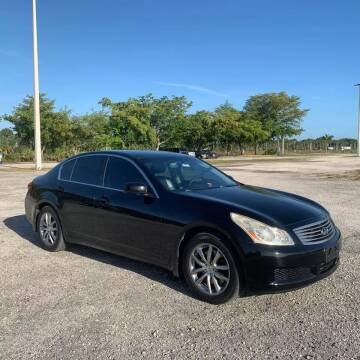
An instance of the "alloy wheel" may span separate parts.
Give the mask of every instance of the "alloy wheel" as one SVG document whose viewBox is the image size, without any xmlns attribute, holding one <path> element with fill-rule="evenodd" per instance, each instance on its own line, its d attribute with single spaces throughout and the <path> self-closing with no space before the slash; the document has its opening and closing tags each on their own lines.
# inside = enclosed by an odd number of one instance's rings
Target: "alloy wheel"
<svg viewBox="0 0 360 360">
<path fill-rule="evenodd" d="M 41 216 L 40 220 L 39 227 L 41 238 L 47 245 L 53 246 L 57 239 L 58 233 L 58 226 L 56 220 L 53 215 L 49 212 L 44 212 Z"/>
<path fill-rule="evenodd" d="M 190 276 L 195 285 L 206 295 L 218 295 L 224 292 L 228 286 L 230 279 L 230 268 L 228 260 L 221 250 L 215 245 L 208 243 L 203 243 L 196 246 L 192 252 L 189 261 L 189 270 Z"/>
</svg>

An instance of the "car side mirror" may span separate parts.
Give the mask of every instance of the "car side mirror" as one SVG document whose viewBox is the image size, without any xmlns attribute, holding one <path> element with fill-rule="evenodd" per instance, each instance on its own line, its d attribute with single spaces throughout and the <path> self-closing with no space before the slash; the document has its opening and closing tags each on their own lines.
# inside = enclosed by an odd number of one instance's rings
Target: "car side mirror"
<svg viewBox="0 0 360 360">
<path fill-rule="evenodd" d="M 148 191 L 147 186 L 141 183 L 127 183 L 125 187 L 125 191 L 131 193 L 139 195 L 148 195 Z"/>
</svg>

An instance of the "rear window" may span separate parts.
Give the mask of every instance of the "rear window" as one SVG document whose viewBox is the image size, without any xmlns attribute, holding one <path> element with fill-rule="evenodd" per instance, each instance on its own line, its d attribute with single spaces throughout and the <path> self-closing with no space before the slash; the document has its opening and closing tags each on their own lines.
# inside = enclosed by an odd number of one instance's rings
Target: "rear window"
<svg viewBox="0 0 360 360">
<path fill-rule="evenodd" d="M 70 180 L 71 174 L 76 160 L 74 159 L 63 164 L 60 171 L 60 179 L 65 180 Z"/>
<path fill-rule="evenodd" d="M 77 158 L 74 170 L 71 177 L 71 181 L 73 181 L 91 185 L 102 185 L 103 181 L 104 170 L 107 158 L 106 156 L 96 155 L 91 156 L 85 156 Z"/>
</svg>

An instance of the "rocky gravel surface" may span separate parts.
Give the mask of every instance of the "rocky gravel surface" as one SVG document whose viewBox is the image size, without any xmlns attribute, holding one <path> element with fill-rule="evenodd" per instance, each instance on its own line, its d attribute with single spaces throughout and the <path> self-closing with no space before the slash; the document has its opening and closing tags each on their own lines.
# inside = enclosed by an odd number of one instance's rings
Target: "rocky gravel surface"
<svg viewBox="0 0 360 360">
<path fill-rule="evenodd" d="M 37 174 L 30 170 L 0 170 L 0 359 L 124 359 L 128 358 L 251 359 L 360 359 L 360 181 L 343 180 L 338 177 L 330 179 L 317 174 L 360 169 L 360 160 L 352 157 L 332 157 L 307 160 L 264 161 L 225 166 L 226 171 L 242 182 L 294 192 L 312 198 L 327 207 L 343 233 L 344 239 L 341 264 L 337 272 L 328 278 L 303 289 L 285 293 L 240 298 L 230 304 L 215 306 L 201 302 L 193 298 L 182 281 L 174 278 L 164 270 L 120 257 L 84 247 L 76 246 L 65 252 L 51 253 L 42 250 L 24 215 L 23 203 L 27 183 Z"/>
</svg>

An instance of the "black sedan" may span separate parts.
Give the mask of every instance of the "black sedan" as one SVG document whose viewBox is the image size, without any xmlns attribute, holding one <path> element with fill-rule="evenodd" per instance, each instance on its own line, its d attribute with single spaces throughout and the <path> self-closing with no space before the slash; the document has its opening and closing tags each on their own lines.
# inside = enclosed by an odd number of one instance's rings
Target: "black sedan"
<svg viewBox="0 0 360 360">
<path fill-rule="evenodd" d="M 218 154 L 213 151 L 209 150 L 200 150 L 202 151 L 198 151 L 195 153 L 197 158 L 204 159 L 214 159 L 218 158 Z"/>
<path fill-rule="evenodd" d="M 226 302 L 240 294 L 288 289 L 303 286 L 331 274 L 338 266 L 341 235 L 327 211 L 320 205 L 308 199 L 289 193 L 241 184 L 212 166 L 198 159 L 185 155 L 166 152 L 140 151 L 107 151 L 81 154 L 63 161 L 45 175 L 37 177 L 29 184 L 25 204 L 27 219 L 31 222 L 43 245 L 49 252 L 62 250 L 72 243 L 82 244 L 154 264 L 170 270 L 174 275 L 184 277 L 190 288 L 200 299 L 217 304 Z"/>
</svg>

